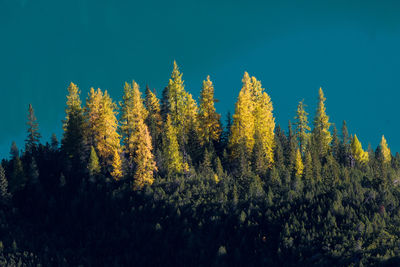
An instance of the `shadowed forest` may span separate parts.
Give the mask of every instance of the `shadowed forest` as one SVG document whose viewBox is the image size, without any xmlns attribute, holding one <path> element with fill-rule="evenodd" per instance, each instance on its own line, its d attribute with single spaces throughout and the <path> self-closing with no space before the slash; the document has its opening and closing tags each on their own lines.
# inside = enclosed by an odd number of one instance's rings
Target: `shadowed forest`
<svg viewBox="0 0 400 267">
<path fill-rule="evenodd" d="M 245 72 L 233 115 L 228 113 L 222 118 L 215 110 L 214 86 L 209 76 L 204 80 L 198 102 L 185 88 L 182 74 L 175 61 L 170 80 L 159 96 L 148 86 L 142 94 L 136 81 L 124 85 L 122 102 L 115 103 L 106 91 L 91 89 L 85 100 L 81 97 L 79 87 L 72 82 L 68 88 L 61 141 L 55 135 L 45 143 L 41 142 L 39 123 L 30 104 L 28 109 L 26 142 L 22 150 L 12 143 L 9 158 L 1 160 L 0 169 L 0 266 L 300 266 L 387 266 L 400 265 L 400 155 L 392 153 L 383 135 L 377 148 L 364 148 L 355 133 L 349 134 L 345 121 L 339 129 L 329 122 L 323 90 L 316 91 L 317 108 L 312 119 L 308 115 L 306 102 L 300 101 L 286 132 L 276 124 L 271 100 L 260 81 Z"/>
</svg>

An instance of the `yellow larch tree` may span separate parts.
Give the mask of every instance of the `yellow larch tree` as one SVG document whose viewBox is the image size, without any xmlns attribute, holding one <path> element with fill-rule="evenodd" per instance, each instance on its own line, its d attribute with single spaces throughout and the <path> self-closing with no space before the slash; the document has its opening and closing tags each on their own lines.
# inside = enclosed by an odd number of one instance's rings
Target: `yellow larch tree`
<svg viewBox="0 0 400 267">
<path fill-rule="evenodd" d="M 314 128 L 312 134 L 313 141 L 315 146 L 315 148 L 318 152 L 320 157 L 326 156 L 329 150 L 330 144 L 332 140 L 331 134 L 329 130 L 331 124 L 329 121 L 329 117 L 326 113 L 325 103 L 325 99 L 323 91 L 321 87 L 319 90 L 318 106 L 314 120 Z"/>
<path fill-rule="evenodd" d="M 203 81 L 202 89 L 200 95 L 199 107 L 198 126 L 198 133 L 202 144 L 208 144 L 212 142 L 218 140 L 222 130 L 220 123 L 220 114 L 217 113 L 214 104 L 216 101 L 214 97 L 214 87 L 211 80 L 210 81 L 210 76 L 207 76 L 207 79 Z"/>
<path fill-rule="evenodd" d="M 303 174 L 304 166 L 301 155 L 300 149 L 298 147 L 296 151 L 295 166 L 295 173 L 297 176 L 301 176 Z"/>
<path fill-rule="evenodd" d="M 145 124 L 143 120 L 138 122 L 137 128 L 138 126 L 137 147 L 134 162 L 136 163 L 136 167 L 134 177 L 134 189 L 140 189 L 146 184 L 150 185 L 154 182 L 154 177 L 153 173 L 157 170 L 156 163 L 154 160 L 154 157 L 152 153 L 152 142 L 150 134 L 148 128 Z"/>
<path fill-rule="evenodd" d="M 254 110 L 253 95 L 251 81 L 249 75 L 246 71 L 242 80 L 243 85 L 241 90 L 239 93 L 238 99 L 235 105 L 235 112 L 233 116 L 233 123 L 231 127 L 231 134 L 229 140 L 228 146 L 230 147 L 232 153 L 232 157 L 236 158 L 240 155 L 241 147 L 245 148 L 248 155 L 250 155 L 253 149 L 255 142 L 254 135 L 255 131 L 254 118 Z"/>
<path fill-rule="evenodd" d="M 145 121 L 149 129 L 150 134 L 152 138 L 153 146 L 157 140 L 159 140 L 160 134 L 161 136 L 162 127 L 162 123 L 161 110 L 159 100 L 156 96 L 155 93 L 152 92 L 149 87 L 146 88 L 145 99 L 145 106 L 148 112 L 148 115 Z"/>
<path fill-rule="evenodd" d="M 353 138 L 352 138 L 350 146 L 351 154 L 358 163 L 364 163 L 368 162 L 369 158 L 368 152 L 363 150 L 361 142 L 358 139 L 356 135 L 355 134 Z"/>
<path fill-rule="evenodd" d="M 390 163 L 391 159 L 391 152 L 389 148 L 386 140 L 383 134 L 381 140 L 381 141 L 379 145 L 380 147 L 383 159 L 383 163 Z"/>
<path fill-rule="evenodd" d="M 165 166 L 164 166 L 169 176 L 170 175 L 176 173 L 182 173 L 185 167 L 183 163 L 183 159 L 179 149 L 179 145 L 177 139 L 177 135 L 176 130 L 172 123 L 170 115 L 167 115 L 167 120 L 164 127 L 163 142 L 163 151 Z"/>
</svg>

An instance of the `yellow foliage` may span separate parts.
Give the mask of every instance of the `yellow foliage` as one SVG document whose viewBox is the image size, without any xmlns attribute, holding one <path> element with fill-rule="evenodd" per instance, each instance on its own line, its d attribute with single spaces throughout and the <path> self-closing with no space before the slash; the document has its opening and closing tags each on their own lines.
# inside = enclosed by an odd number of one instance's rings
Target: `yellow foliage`
<svg viewBox="0 0 400 267">
<path fill-rule="evenodd" d="M 117 149 L 115 149 L 114 152 L 113 158 L 111 166 L 112 166 L 111 176 L 116 180 L 118 180 L 123 176 L 122 171 L 122 162 L 119 154 Z"/>
<path fill-rule="evenodd" d="M 352 140 L 350 145 L 351 153 L 357 162 L 361 163 L 365 163 L 368 162 L 369 158 L 368 152 L 363 150 L 362 147 L 362 146 L 356 135 L 354 135 L 354 137 Z"/>
<path fill-rule="evenodd" d="M 182 173 L 182 171 L 186 170 L 187 166 L 183 164 L 183 160 L 182 156 L 180 152 L 176 134 L 176 129 L 172 124 L 170 115 L 168 113 L 167 120 L 165 126 L 164 125 L 165 130 L 163 138 L 163 148 L 165 164 L 165 167 L 169 174 L 178 173 Z"/>
<path fill-rule="evenodd" d="M 389 148 L 386 140 L 382 134 L 382 138 L 380 144 L 381 152 L 383 156 L 383 162 L 386 163 L 390 163 L 391 159 L 391 152 Z"/>
<path fill-rule="evenodd" d="M 326 114 L 325 101 L 326 99 L 322 90 L 320 87 L 319 92 L 319 99 L 318 106 L 314 120 L 314 124 L 313 137 L 315 141 L 315 144 L 319 151 L 320 156 L 324 156 L 328 153 L 329 147 L 332 140 L 331 134 L 329 130 L 331 123 L 329 123 L 329 118 Z"/>
<path fill-rule="evenodd" d="M 299 147 L 296 152 L 295 168 L 296 174 L 297 176 L 301 176 L 303 174 L 304 166 L 303 162 L 302 161 L 301 153 Z"/>
</svg>

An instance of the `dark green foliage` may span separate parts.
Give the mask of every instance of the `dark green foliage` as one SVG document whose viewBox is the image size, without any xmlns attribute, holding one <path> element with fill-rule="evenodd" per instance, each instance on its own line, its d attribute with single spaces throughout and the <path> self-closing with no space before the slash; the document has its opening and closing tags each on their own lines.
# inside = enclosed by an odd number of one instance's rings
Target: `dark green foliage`
<svg viewBox="0 0 400 267">
<path fill-rule="evenodd" d="M 28 133 L 26 141 L 26 145 L 25 149 L 26 151 L 31 153 L 36 149 L 37 149 L 41 135 L 38 131 L 38 124 L 33 108 L 31 104 L 29 104 L 28 111 L 28 116 L 27 127 L 28 125 L 27 133 Z"/>
</svg>

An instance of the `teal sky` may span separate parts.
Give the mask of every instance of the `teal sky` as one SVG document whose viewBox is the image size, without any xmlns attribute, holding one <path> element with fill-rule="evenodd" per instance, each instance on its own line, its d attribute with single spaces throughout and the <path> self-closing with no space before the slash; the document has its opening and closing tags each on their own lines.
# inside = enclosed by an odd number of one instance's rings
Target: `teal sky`
<svg viewBox="0 0 400 267">
<path fill-rule="evenodd" d="M 234 103 L 241 87 L 241 80 L 244 70 L 260 79 L 272 99 L 277 122 L 285 128 L 295 114 L 297 103 L 304 98 L 311 121 L 314 114 L 319 86 L 324 89 L 328 116 L 340 129 L 342 120 L 347 120 L 351 134 L 355 132 L 366 149 L 369 142 L 375 148 L 384 134 L 392 151 L 400 151 L 398 106 L 400 95 L 400 1 L 239 1 L 233 0 L 215 1 L 131 1 L 71 0 L 65 1 L 43 0 L 0 0 L 0 157 L 7 156 L 13 139 L 21 149 L 25 140 L 27 106 L 30 102 L 34 106 L 44 144 L 53 132 L 60 136 L 68 83 L 72 81 L 81 88 L 83 101 L 90 87 L 107 89 L 115 101 L 121 99 L 124 82 L 134 79 L 144 88 L 146 84 L 160 92 L 167 84 L 172 68 L 172 62 L 175 58 L 181 68 L 187 89 L 197 98 L 203 81 L 209 73 L 215 85 L 215 95 L 220 101 L 216 107 L 225 119 L 226 110 L 234 111 Z"/>
</svg>

